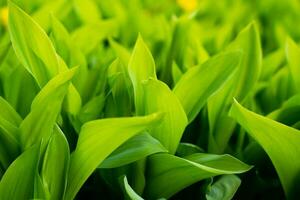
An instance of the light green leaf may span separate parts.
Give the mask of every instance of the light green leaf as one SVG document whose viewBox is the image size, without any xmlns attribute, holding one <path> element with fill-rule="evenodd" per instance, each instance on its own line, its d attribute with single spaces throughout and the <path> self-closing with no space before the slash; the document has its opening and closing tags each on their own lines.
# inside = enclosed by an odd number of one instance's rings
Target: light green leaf
<svg viewBox="0 0 300 200">
<path fill-rule="evenodd" d="M 71 37 L 68 32 L 60 21 L 53 16 L 51 18 L 51 38 L 57 52 L 66 63 L 66 65 L 71 67 L 78 66 L 78 74 L 75 75 L 73 83 L 74 83 L 80 94 L 82 94 L 84 89 L 85 81 L 86 81 L 88 72 L 86 60 L 83 53 L 82 53 L 77 45 L 72 41 Z"/>
<path fill-rule="evenodd" d="M 262 69 L 260 77 L 260 80 L 266 81 L 270 79 L 273 74 L 282 66 L 285 60 L 285 51 L 284 53 L 283 49 L 278 49 L 278 50 L 269 54 L 264 57 L 262 64 Z"/>
<path fill-rule="evenodd" d="M 260 115 L 254 113 L 244 108 L 235 100 L 230 111 L 230 116 L 234 118 L 262 147 L 266 152 L 270 158 L 278 174 L 287 197 L 292 199 L 295 194 L 299 193 L 299 187 L 298 183 L 300 179 L 300 160 L 298 159 L 300 154 L 300 131 L 293 128 L 289 127 L 267 118 Z"/>
<path fill-rule="evenodd" d="M 96 23 L 101 19 L 101 15 L 99 11 L 98 7 L 95 1 L 93 0 L 74 0 L 74 6 L 75 10 L 80 18 L 84 23 Z"/>
<path fill-rule="evenodd" d="M 9 5 L 9 31 L 13 47 L 17 56 L 19 60 L 23 65 L 33 76 L 36 80 L 39 86 L 42 87 L 54 76 L 58 73 L 59 69 L 58 61 L 57 59 L 55 50 L 50 40 L 44 30 L 27 14 L 13 3 L 10 0 Z"/>
<path fill-rule="evenodd" d="M 193 154 L 184 158 L 177 157 L 169 154 L 160 153 L 162 154 L 156 154 L 149 157 L 148 174 L 147 180 L 146 191 L 145 195 L 147 199 L 168 198 L 175 194 L 181 190 L 197 182 L 207 178 L 217 176 L 217 175 L 242 173 L 247 171 L 252 168 L 235 158 L 229 155 L 223 155 L 205 154 L 201 153 Z"/>
<path fill-rule="evenodd" d="M 143 198 L 141 197 L 132 189 L 127 180 L 127 178 L 128 177 L 124 176 L 123 181 L 123 185 L 125 192 L 125 199 L 128 200 L 143 200 Z"/>
<path fill-rule="evenodd" d="M 144 80 L 148 80 L 150 78 L 156 79 L 156 76 L 155 63 L 150 51 L 149 50 L 143 40 L 141 36 L 139 35 L 137 40 L 129 62 L 128 70 L 130 78 L 132 82 L 134 90 L 135 103 L 135 107 L 137 115 L 141 115 L 144 114 L 143 90 L 141 82 Z"/>
<path fill-rule="evenodd" d="M 130 52 L 124 47 L 112 39 L 110 39 L 109 42 L 111 46 L 115 52 L 117 56 L 120 60 L 124 66 L 128 66 L 129 60 L 130 62 L 130 56 L 131 58 Z"/>
<path fill-rule="evenodd" d="M 254 88 L 258 80 L 261 69 L 262 57 L 262 53 L 259 34 L 257 26 L 253 23 L 250 23 L 246 28 L 242 30 L 234 41 L 229 45 L 228 50 L 240 50 L 243 52 L 240 63 L 235 74 L 224 85 L 220 90 L 209 99 L 208 104 L 208 111 L 210 132 L 209 143 L 209 150 L 212 152 L 222 153 L 226 147 L 233 131 L 235 124 L 227 115 L 233 97 L 237 98 L 238 100 L 243 101 L 250 93 Z"/>
<path fill-rule="evenodd" d="M 72 200 L 86 180 L 103 160 L 123 143 L 130 138 L 139 133 L 148 129 L 152 126 L 157 125 L 162 118 L 162 114 L 156 114 L 140 117 L 116 118 L 96 120 L 84 124 L 81 130 L 76 149 L 71 155 L 70 168 L 68 179 L 68 183 L 65 198 L 67 200 Z"/>
<path fill-rule="evenodd" d="M 152 154 L 160 152 L 167 152 L 167 150 L 163 147 L 161 143 L 147 133 L 142 133 L 140 134 L 135 136 L 130 139 L 123 144 L 118 148 L 108 157 L 103 161 L 99 167 L 100 168 L 114 168 L 122 166 L 136 161 L 146 157 Z"/>
<path fill-rule="evenodd" d="M 206 102 L 209 97 L 220 88 L 238 66 L 240 62 L 241 53 L 236 51 L 234 52 L 226 53 L 222 53 L 216 56 L 209 59 L 204 63 L 200 66 L 194 67 L 186 72 L 175 86 L 174 91 L 181 103 L 188 117 L 189 123 L 194 119 Z"/>
<path fill-rule="evenodd" d="M 209 200 L 229 200 L 233 199 L 233 198 L 241 183 L 241 181 L 238 176 L 234 175 L 222 175 L 217 181 L 211 185 L 210 185 L 206 194 L 206 199 Z"/>
<path fill-rule="evenodd" d="M 80 111 L 78 117 L 80 121 L 80 122 L 84 123 L 89 121 L 94 120 L 100 117 L 101 111 L 102 111 L 105 104 L 106 96 L 105 98 L 104 94 L 100 94 L 100 95 L 94 97 L 90 99 L 90 101 L 85 104 Z"/>
<path fill-rule="evenodd" d="M 50 137 L 52 133 L 55 123 L 60 112 L 64 97 L 67 93 L 70 82 L 76 71 L 76 67 L 65 72 L 61 73 L 48 82 L 45 87 L 41 90 L 32 103 L 31 111 L 21 124 L 20 126 L 21 138 L 21 142 L 24 150 L 31 146 L 37 143 L 40 143 L 43 138 L 44 144 L 46 144 Z"/>
<path fill-rule="evenodd" d="M 37 145 L 26 151 L 17 158 L 9 167 L 2 178 L 0 184 L 0 199 L 6 200 L 12 200 L 29 199 L 33 198 L 33 194 L 35 177 L 37 173 L 37 163 L 38 161 L 39 149 Z"/>
<path fill-rule="evenodd" d="M 63 19 L 64 17 L 68 15 L 72 8 L 72 4 L 67 0 L 53 0 L 51 1 L 44 1 L 44 2 L 38 10 L 34 12 L 32 16 L 35 21 L 45 30 L 48 30 L 51 24 L 51 20 L 50 15 L 54 15 L 55 16 L 59 19 Z"/>
<path fill-rule="evenodd" d="M 88 54 L 96 48 L 103 39 L 113 36 L 118 30 L 117 23 L 117 21 L 113 19 L 108 19 L 110 20 L 105 20 L 97 22 L 98 23 L 88 24 L 77 29 L 72 33 L 71 38 L 72 36 L 72 41 L 78 45 L 78 46 L 86 56 Z"/>
<path fill-rule="evenodd" d="M 150 132 L 152 136 L 160 141 L 162 145 L 168 149 L 171 154 L 174 154 L 176 150 L 181 138 L 185 128 L 187 124 L 187 118 L 184 110 L 182 107 L 180 102 L 173 92 L 169 88 L 166 84 L 158 80 L 152 79 L 143 82 L 144 86 L 144 104 L 145 113 L 148 114 L 156 112 L 162 112 L 165 114 L 163 119 L 160 125 L 155 127 Z"/>
<path fill-rule="evenodd" d="M 45 154 L 42 169 L 42 177 L 43 185 L 46 187 L 50 194 L 50 199 L 56 200 L 57 199 L 63 199 L 64 192 L 66 187 L 67 173 L 69 168 L 70 152 L 69 148 L 68 143 L 64 135 L 58 126 L 56 126 L 52 135 L 49 141 Z"/>
</svg>

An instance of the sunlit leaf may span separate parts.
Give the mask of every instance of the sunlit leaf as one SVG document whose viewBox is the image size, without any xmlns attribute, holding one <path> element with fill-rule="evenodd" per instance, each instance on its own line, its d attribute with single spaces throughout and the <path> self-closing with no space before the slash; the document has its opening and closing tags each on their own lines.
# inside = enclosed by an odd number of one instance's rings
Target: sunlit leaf
<svg viewBox="0 0 300 200">
<path fill-rule="evenodd" d="M 218 90 L 230 76 L 237 67 L 240 61 L 241 53 L 239 52 L 232 52 L 228 53 L 223 53 L 211 58 L 201 65 L 196 67 L 191 68 L 190 70 L 185 73 L 175 86 L 174 91 L 181 103 L 188 117 L 189 123 L 193 120 L 205 104 L 208 98 Z"/>
<path fill-rule="evenodd" d="M 292 198 L 299 193 L 299 186 L 296 184 L 299 180 L 300 166 L 300 162 L 298 158 L 300 151 L 299 143 L 300 141 L 300 131 L 284 125 L 272 120 L 262 116 L 254 113 L 244 108 L 235 100 L 230 112 L 230 116 L 237 120 L 246 131 L 259 143 L 269 156 L 272 161 L 281 181 L 283 187 L 288 198 Z"/>
<path fill-rule="evenodd" d="M 146 187 L 146 194 L 147 199 L 168 198 L 175 194 L 182 189 L 191 185 L 201 180 L 223 174 L 242 173 L 248 171 L 251 167 L 247 165 L 235 158 L 229 155 L 221 155 L 205 154 L 199 153 L 193 154 L 184 158 L 177 157 L 169 154 L 165 154 L 155 154 L 149 158 L 149 169 L 147 178 L 148 181 Z"/>
<path fill-rule="evenodd" d="M 140 134 L 135 136 L 130 139 L 124 143 L 102 162 L 99 168 L 112 168 L 119 167 L 123 165 L 131 163 L 146 157 L 152 154 L 160 152 L 167 152 L 167 151 L 161 144 L 161 143 L 152 137 L 147 133 L 142 133 Z"/>
<path fill-rule="evenodd" d="M 182 107 L 180 102 L 175 94 L 169 89 L 167 85 L 160 81 L 154 79 L 150 79 L 150 80 L 143 82 L 144 86 L 144 103 L 145 113 L 148 114 L 156 112 L 164 112 L 165 114 L 163 119 L 160 125 L 151 130 L 151 135 L 158 140 L 168 149 L 171 154 L 174 154 L 176 150 L 185 128 L 187 124 L 187 118 L 185 112 Z"/>
<path fill-rule="evenodd" d="M 37 145 L 31 148 L 30 148 L 18 157 L 9 167 L 2 178 L 0 184 L 0 199 L 20 200 L 21 199 L 29 199 L 33 198 L 34 183 L 35 177 L 37 173 L 37 169 L 39 150 Z"/>
<path fill-rule="evenodd" d="M 161 120 L 162 116 L 161 114 L 153 114 L 148 116 L 140 117 L 118 118 L 95 120 L 97 121 L 91 121 L 87 123 L 82 127 L 75 151 L 72 153 L 70 163 L 70 170 L 68 176 L 68 183 L 65 198 L 66 200 L 73 199 L 83 184 L 92 173 L 103 160 L 123 143 L 130 138 L 139 133 L 157 124 Z"/>
</svg>

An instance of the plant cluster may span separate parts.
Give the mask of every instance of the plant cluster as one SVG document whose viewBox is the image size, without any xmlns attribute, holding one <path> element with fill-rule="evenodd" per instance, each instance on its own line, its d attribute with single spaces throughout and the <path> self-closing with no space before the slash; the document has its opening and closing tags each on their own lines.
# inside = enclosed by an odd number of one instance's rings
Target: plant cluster
<svg viewBox="0 0 300 200">
<path fill-rule="evenodd" d="M 0 0 L 0 200 L 50 199 L 55 200 L 90 199 L 205 199 L 209 200 L 250 199 L 299 199 L 300 162 L 300 48 L 297 43 L 300 39 L 300 29 L 296 28 L 300 21 L 300 2 L 296 0 L 225 0 L 221 1 L 205 0 L 167 0 L 163 1 L 145 0 L 43 0 Z"/>
</svg>

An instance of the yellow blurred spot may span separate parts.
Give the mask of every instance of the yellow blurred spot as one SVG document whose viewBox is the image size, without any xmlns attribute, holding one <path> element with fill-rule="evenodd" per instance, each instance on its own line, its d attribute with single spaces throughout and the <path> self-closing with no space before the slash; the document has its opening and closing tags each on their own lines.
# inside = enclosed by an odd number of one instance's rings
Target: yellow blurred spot
<svg viewBox="0 0 300 200">
<path fill-rule="evenodd" d="M 8 8 L 6 7 L 4 7 L 0 9 L 0 16 L 1 24 L 3 24 L 5 26 L 9 25 L 8 24 Z"/>
<path fill-rule="evenodd" d="M 192 11 L 196 9 L 197 7 L 197 0 L 177 0 L 177 3 L 183 10 L 188 11 Z"/>
</svg>

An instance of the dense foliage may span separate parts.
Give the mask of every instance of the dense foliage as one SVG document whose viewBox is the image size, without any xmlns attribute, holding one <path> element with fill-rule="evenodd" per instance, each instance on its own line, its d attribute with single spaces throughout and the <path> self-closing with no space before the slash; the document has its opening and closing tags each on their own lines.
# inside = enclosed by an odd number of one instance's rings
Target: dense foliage
<svg viewBox="0 0 300 200">
<path fill-rule="evenodd" d="M 241 199 L 297 199 L 300 194 L 300 48 L 297 43 L 300 39 L 300 2 L 296 0 L 166 0 L 162 1 L 146 0 L 9 0 L 0 0 L 0 200 L 52 199 L 57 200 L 88 199 L 201 199 L 214 200 Z"/>
</svg>

